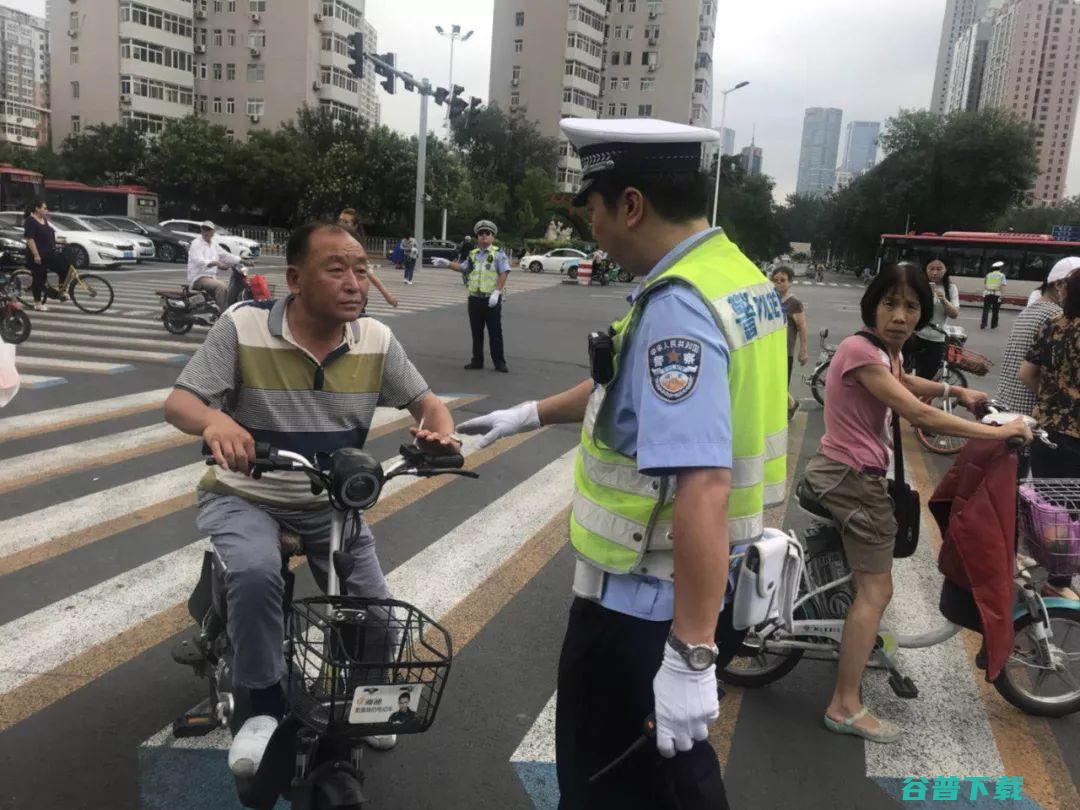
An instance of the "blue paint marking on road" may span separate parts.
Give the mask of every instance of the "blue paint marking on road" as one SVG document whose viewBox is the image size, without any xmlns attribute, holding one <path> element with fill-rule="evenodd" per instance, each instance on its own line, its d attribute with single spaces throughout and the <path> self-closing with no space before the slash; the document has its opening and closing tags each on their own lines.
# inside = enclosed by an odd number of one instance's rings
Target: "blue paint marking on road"
<svg viewBox="0 0 1080 810">
<path fill-rule="evenodd" d="M 25 376 L 20 384 L 20 387 L 27 390 L 38 390 L 66 384 L 69 381 L 63 377 L 40 377 L 29 382 L 25 381 Z"/>
<path fill-rule="evenodd" d="M 1007 808 L 1011 810 L 1042 810 L 1042 805 L 1027 796 L 1019 800 L 1011 800 L 995 799 L 993 795 L 993 780 L 987 783 L 990 795 L 971 800 L 967 794 L 967 783 L 965 782 L 957 799 L 941 800 L 932 800 L 930 791 L 926 800 L 903 800 L 903 779 L 892 777 L 873 777 L 872 781 L 876 783 L 882 791 L 903 808 L 913 810 L 939 810 L 943 807 L 956 808 L 963 808 L 967 810 L 987 810 Z"/>
<path fill-rule="evenodd" d="M 244 810 L 236 796 L 235 783 L 226 763 L 226 752 L 222 750 L 186 749 L 171 747 L 144 746 L 139 749 L 139 786 L 141 806 L 145 810 Z M 290 804 L 282 799 L 275 805 L 274 810 L 289 810 Z"/>
<path fill-rule="evenodd" d="M 518 761 L 514 763 L 519 778 L 526 792 L 529 796 L 536 810 L 557 810 L 560 796 L 557 779 L 556 766 L 553 762 Z"/>
</svg>

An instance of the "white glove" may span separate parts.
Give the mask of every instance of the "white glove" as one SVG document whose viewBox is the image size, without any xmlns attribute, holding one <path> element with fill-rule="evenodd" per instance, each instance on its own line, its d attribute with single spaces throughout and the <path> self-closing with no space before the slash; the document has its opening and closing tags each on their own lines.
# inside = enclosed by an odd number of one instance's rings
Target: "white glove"
<svg viewBox="0 0 1080 810">
<path fill-rule="evenodd" d="M 507 409 L 499 410 L 466 421 L 456 426 L 459 433 L 474 435 L 483 434 L 477 445 L 477 449 L 481 449 L 504 437 L 539 428 L 538 402 L 528 401 Z"/>
<path fill-rule="evenodd" d="M 434 257 L 430 260 L 432 265 L 438 267 L 450 267 L 450 260 L 440 257 Z"/>
<path fill-rule="evenodd" d="M 671 758 L 677 752 L 689 751 L 695 742 L 708 739 L 708 725 L 719 718 L 719 697 L 714 664 L 701 672 L 691 669 L 681 655 L 669 645 L 665 643 L 664 658 L 653 683 L 654 691 L 657 747 L 662 757 Z"/>
<path fill-rule="evenodd" d="M 501 297 L 501 293 L 497 290 L 492 292 L 490 296 L 488 301 L 489 307 L 493 307 L 497 306 L 499 302 Z"/>
</svg>

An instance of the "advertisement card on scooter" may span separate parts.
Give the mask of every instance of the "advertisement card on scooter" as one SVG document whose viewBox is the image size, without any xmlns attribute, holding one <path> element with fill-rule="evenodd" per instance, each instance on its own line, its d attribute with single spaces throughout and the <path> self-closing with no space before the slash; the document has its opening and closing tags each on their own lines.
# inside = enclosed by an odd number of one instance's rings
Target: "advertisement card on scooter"
<svg viewBox="0 0 1080 810">
<path fill-rule="evenodd" d="M 410 684 L 388 685 L 382 684 L 356 687 L 348 719 L 350 724 L 388 723 L 406 725 L 416 721 L 422 684 Z"/>
</svg>

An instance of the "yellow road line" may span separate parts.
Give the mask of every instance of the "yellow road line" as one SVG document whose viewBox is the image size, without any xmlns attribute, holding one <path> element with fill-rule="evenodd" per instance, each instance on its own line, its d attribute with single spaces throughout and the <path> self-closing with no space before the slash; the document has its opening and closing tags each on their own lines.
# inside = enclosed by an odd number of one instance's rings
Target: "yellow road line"
<svg viewBox="0 0 1080 810">
<path fill-rule="evenodd" d="M 976 667 L 974 661 L 981 644 L 981 636 L 975 632 L 961 631 L 972 677 L 976 683 L 1006 775 L 1024 777 L 1024 793 L 1044 808 L 1080 808 L 1080 797 L 1054 733 L 1046 719 L 1027 715 L 1006 702 L 986 680 L 984 672 Z M 927 461 L 927 451 L 918 443 L 911 430 L 904 430 L 904 455 L 910 469 L 911 484 L 920 494 L 926 506 L 936 486 Z M 922 539 L 933 543 L 935 552 L 940 553 L 943 541 L 936 521 L 924 511 L 922 526 Z"/>
<path fill-rule="evenodd" d="M 741 708 L 744 689 L 734 686 L 724 685 L 726 694 L 720 705 L 720 717 L 710 730 L 709 740 L 716 752 L 722 768 L 726 767 L 729 757 Z M 787 478 L 789 494 L 795 483 L 794 476 L 801 451 L 808 418 L 806 411 L 800 411 L 788 426 Z M 786 517 L 788 499 L 784 503 L 765 511 L 764 524 L 770 527 L 783 527 Z"/>
</svg>

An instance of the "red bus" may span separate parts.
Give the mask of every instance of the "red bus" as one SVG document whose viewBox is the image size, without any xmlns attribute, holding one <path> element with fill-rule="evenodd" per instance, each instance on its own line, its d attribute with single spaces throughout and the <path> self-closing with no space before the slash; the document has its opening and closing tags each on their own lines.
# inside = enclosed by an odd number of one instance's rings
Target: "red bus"
<svg viewBox="0 0 1080 810">
<path fill-rule="evenodd" d="M 145 187 L 137 185 L 103 186 L 93 186 L 73 181 L 59 180 L 44 180 L 44 195 L 50 209 L 74 214 L 123 216 L 154 224 L 158 223 L 158 195 Z"/>
<path fill-rule="evenodd" d="M 17 168 L 9 164 L 0 163 L 0 210 L 13 210 L 24 211 L 34 199 L 43 196 L 44 175 L 35 171 Z"/>
<path fill-rule="evenodd" d="M 1024 307 L 1032 291 L 1044 282 L 1050 270 L 1057 261 L 1068 256 L 1080 256 L 1080 242 L 1057 241 L 1047 234 L 1029 234 L 950 231 L 940 234 L 882 234 L 877 259 L 877 268 L 901 260 L 913 260 L 924 266 L 937 257 L 946 263 L 953 281 L 958 287 L 962 301 L 974 302 L 982 299 L 983 280 L 995 262 L 1002 261 L 1007 279 L 1003 304 Z"/>
</svg>

